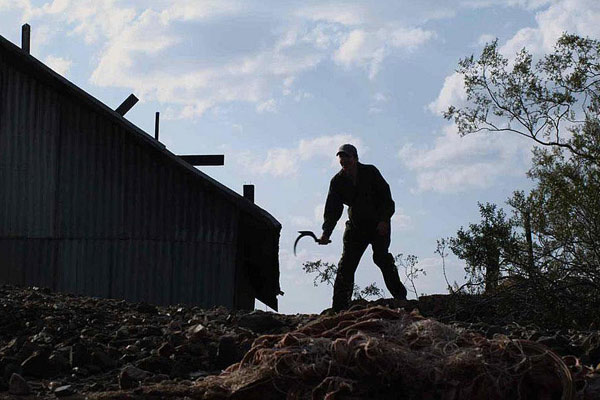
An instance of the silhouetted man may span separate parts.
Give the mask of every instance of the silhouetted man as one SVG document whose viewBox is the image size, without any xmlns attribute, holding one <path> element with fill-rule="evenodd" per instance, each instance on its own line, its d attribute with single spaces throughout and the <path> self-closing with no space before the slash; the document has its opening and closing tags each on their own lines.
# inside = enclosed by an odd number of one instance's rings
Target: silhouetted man
<svg viewBox="0 0 600 400">
<path fill-rule="evenodd" d="M 348 205 L 348 219 L 343 237 L 343 252 L 338 266 L 333 295 L 333 311 L 347 310 L 353 292 L 355 271 L 364 252 L 370 243 L 372 247 L 374 263 L 381 269 L 386 286 L 395 299 L 405 300 L 407 292 L 400 280 L 393 256 L 388 251 L 390 243 L 390 221 L 396 207 L 388 184 L 375 166 L 359 163 L 356 148 L 350 144 L 343 144 L 338 150 L 337 155 L 342 168 L 331 180 L 324 213 L 323 232 L 319 240 L 319 244 L 328 244 L 330 236 L 343 211 L 343 204 Z"/>
</svg>

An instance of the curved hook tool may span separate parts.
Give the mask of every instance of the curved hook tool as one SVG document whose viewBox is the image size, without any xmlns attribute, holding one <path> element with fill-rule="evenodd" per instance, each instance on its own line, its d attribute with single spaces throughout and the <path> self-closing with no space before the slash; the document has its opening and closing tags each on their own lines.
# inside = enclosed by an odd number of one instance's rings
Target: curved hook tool
<svg viewBox="0 0 600 400">
<path fill-rule="evenodd" d="M 319 243 L 319 241 L 316 235 L 311 231 L 298 231 L 300 235 L 299 235 L 295 241 L 294 246 L 294 254 L 296 257 L 296 248 L 299 241 L 302 237 L 309 236 L 313 238 L 316 243 Z M 331 241 L 327 242 L 330 243 Z"/>
</svg>

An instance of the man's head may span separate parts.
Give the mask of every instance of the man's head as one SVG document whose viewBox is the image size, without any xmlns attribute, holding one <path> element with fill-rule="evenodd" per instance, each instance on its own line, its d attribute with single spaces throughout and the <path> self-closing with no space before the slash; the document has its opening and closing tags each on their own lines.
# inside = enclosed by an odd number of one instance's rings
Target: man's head
<svg viewBox="0 0 600 400">
<path fill-rule="evenodd" d="M 339 158 L 340 165 L 341 165 L 343 170 L 347 172 L 355 168 L 358 161 L 358 156 L 356 148 L 351 144 L 342 144 L 339 148 L 336 154 Z"/>
</svg>

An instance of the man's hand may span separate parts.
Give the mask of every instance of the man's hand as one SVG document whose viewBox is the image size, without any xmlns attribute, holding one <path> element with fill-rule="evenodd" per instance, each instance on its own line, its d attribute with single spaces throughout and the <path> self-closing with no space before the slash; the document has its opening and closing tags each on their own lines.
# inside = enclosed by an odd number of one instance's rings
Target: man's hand
<svg viewBox="0 0 600 400">
<path fill-rule="evenodd" d="M 327 236 L 323 234 L 317 241 L 318 244 L 321 245 L 327 245 L 327 244 L 331 243 L 331 241 L 328 236 Z"/>
<path fill-rule="evenodd" d="M 381 236 L 384 236 L 389 234 L 390 230 L 390 223 L 386 221 L 383 221 L 379 222 L 376 229 L 378 234 Z"/>
</svg>

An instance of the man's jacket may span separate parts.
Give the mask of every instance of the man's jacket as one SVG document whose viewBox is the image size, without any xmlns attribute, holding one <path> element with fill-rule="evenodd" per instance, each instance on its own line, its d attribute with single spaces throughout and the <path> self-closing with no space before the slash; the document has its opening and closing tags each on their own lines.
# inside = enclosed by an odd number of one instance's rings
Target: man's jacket
<svg viewBox="0 0 600 400">
<path fill-rule="evenodd" d="M 378 222 L 385 221 L 389 222 L 395 210 L 395 204 L 391 196 L 391 192 L 388 184 L 375 166 L 357 163 L 357 170 L 356 185 L 352 183 L 352 178 L 340 170 L 331 180 L 324 213 L 323 234 L 329 237 L 342 214 L 344 204 L 349 205 L 348 214 L 352 226 L 359 228 L 374 228 Z"/>
</svg>

